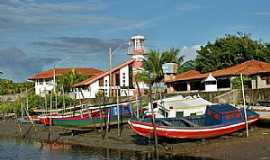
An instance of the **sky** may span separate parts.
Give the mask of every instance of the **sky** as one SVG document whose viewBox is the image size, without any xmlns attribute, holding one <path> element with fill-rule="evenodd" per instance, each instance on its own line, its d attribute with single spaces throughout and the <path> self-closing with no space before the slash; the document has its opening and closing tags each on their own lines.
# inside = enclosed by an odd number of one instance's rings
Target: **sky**
<svg viewBox="0 0 270 160">
<path fill-rule="evenodd" d="M 113 66 L 126 60 L 130 57 L 127 53 L 128 42 L 131 36 L 138 34 L 144 35 L 146 39 L 145 44 L 146 50 L 155 49 L 161 51 L 170 48 L 180 48 L 185 60 L 193 59 L 196 55 L 196 50 L 203 45 L 227 34 L 235 34 L 238 32 L 250 33 L 254 39 L 270 42 L 270 1 L 266 0 L 194 0 L 85 0 L 0 0 L 0 71 L 5 72 L 0 78 L 7 78 L 16 81 L 24 81 L 33 74 L 54 67 L 95 67 L 100 69 L 107 70 L 108 66 L 108 48 L 113 48 Z"/>
</svg>

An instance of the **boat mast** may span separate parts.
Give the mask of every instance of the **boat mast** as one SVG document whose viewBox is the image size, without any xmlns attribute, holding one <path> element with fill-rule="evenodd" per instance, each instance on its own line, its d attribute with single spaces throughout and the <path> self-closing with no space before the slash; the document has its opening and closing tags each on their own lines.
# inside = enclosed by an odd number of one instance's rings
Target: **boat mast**
<svg viewBox="0 0 270 160">
<path fill-rule="evenodd" d="M 66 109 L 65 104 L 65 94 L 63 84 L 61 88 L 62 88 L 62 96 L 63 100 L 62 98 L 63 102 L 62 101 L 63 104 L 63 111 L 65 114 L 65 107 Z"/>
<path fill-rule="evenodd" d="M 242 72 L 240 75 L 241 81 L 242 95 L 243 100 L 244 114 L 245 118 L 246 130 L 246 137 L 250 136 L 249 135 L 248 128 L 247 116 L 246 107 L 245 95 L 244 90 L 244 86 Z"/>
</svg>

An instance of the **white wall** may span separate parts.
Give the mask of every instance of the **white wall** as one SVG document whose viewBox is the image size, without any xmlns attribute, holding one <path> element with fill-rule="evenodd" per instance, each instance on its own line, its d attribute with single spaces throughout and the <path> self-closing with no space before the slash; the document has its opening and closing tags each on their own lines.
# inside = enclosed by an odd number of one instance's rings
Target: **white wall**
<svg viewBox="0 0 270 160">
<path fill-rule="evenodd" d="M 213 91 L 217 91 L 217 83 L 215 84 L 205 84 L 205 91 L 209 92 Z"/>
<path fill-rule="evenodd" d="M 109 82 L 109 75 L 105 77 L 104 78 L 104 86 L 103 86 L 105 93 L 106 96 L 109 96 L 110 95 L 109 90 L 110 85 L 109 87 L 110 83 Z"/>
<path fill-rule="evenodd" d="M 173 109 L 169 111 L 168 116 L 169 117 L 176 117 L 176 112 L 182 112 L 185 114 L 182 116 L 189 116 L 193 113 L 196 113 L 196 115 L 203 115 L 205 113 L 206 107 L 207 106 L 204 106 L 200 107 L 192 108 L 186 109 L 188 108 L 178 109 Z"/>
<path fill-rule="evenodd" d="M 261 77 L 261 76 L 258 75 L 257 78 L 257 87 L 258 89 L 263 88 L 270 88 L 270 85 L 267 84 L 265 79 L 264 81 Z"/>
<path fill-rule="evenodd" d="M 95 98 L 96 94 L 99 90 L 99 82 L 98 80 L 96 81 L 90 85 L 87 89 L 82 89 L 76 88 L 76 90 L 74 92 L 76 96 L 76 99 L 91 98 Z"/>
<path fill-rule="evenodd" d="M 129 85 L 129 75 L 130 77 L 129 72 L 129 66 L 128 65 L 120 69 L 120 86 L 123 87 L 123 86 L 128 87 Z"/>
<path fill-rule="evenodd" d="M 91 84 L 90 87 L 91 93 L 90 98 L 95 98 L 95 95 L 98 93 L 99 89 L 99 82 L 97 79 L 97 81 Z"/>
<path fill-rule="evenodd" d="M 36 80 L 35 83 L 35 94 L 38 95 L 43 96 L 47 93 L 45 92 L 52 91 L 54 87 L 54 84 L 53 79 L 48 80 L 46 81 L 43 79 L 39 80 Z"/>
</svg>

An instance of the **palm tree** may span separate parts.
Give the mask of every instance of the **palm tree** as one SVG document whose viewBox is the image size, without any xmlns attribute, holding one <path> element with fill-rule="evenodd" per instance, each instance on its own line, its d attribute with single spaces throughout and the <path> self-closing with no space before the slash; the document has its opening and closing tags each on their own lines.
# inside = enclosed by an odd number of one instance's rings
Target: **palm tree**
<svg viewBox="0 0 270 160">
<path fill-rule="evenodd" d="M 171 48 L 167 50 L 162 53 L 162 58 L 161 56 L 162 64 L 167 63 L 175 63 L 179 65 L 183 62 L 183 60 L 184 56 L 179 56 L 180 49 Z"/>
<path fill-rule="evenodd" d="M 63 86 L 65 92 L 69 92 L 72 87 L 74 84 L 84 80 L 88 78 L 87 77 L 78 73 L 73 69 L 73 70 L 58 77 L 57 78 L 57 85 L 58 89 L 61 89 L 58 87 L 62 87 Z"/>
<path fill-rule="evenodd" d="M 165 63 L 174 63 L 181 64 L 183 61 L 183 56 L 178 57 L 178 55 L 180 51 L 179 49 L 170 49 L 162 53 L 156 50 L 151 50 L 148 52 L 148 56 L 146 60 L 144 60 L 144 70 L 137 75 L 135 79 L 137 80 L 135 81 L 142 81 L 147 84 L 148 84 L 149 88 L 149 98 L 152 115 L 153 115 L 153 111 L 152 100 L 152 89 L 153 85 L 158 83 L 162 81 L 164 76 L 163 70 L 162 69 L 162 65 Z M 157 144 L 157 138 L 155 126 L 155 122 L 154 115 L 152 118 L 152 122 L 154 126 L 155 147 L 156 150 Z M 139 85 L 136 86 L 139 87 Z"/>
</svg>

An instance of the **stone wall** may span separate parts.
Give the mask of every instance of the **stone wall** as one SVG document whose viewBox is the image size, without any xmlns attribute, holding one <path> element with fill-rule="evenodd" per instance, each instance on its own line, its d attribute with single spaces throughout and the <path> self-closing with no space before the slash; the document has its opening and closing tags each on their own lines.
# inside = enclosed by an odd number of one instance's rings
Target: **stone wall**
<svg viewBox="0 0 270 160">
<path fill-rule="evenodd" d="M 270 89 L 268 88 L 264 88 L 262 89 L 245 89 L 245 95 L 246 103 L 250 105 L 256 105 L 258 101 L 263 100 L 270 100 Z M 228 92 L 218 96 L 212 99 L 210 99 L 210 101 L 218 103 L 226 103 L 239 104 L 243 104 L 242 91 L 238 89 L 235 89 Z"/>
<path fill-rule="evenodd" d="M 8 95 L 1 95 L 0 98 L 0 102 L 11 102 L 16 101 L 16 99 L 21 95 L 19 94 L 10 94 Z"/>
</svg>

